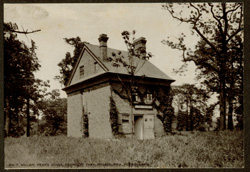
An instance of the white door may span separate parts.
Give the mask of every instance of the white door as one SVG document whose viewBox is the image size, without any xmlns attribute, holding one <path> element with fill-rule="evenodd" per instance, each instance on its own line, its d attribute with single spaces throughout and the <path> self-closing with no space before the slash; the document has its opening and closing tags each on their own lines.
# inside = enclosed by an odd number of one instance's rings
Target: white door
<svg viewBox="0 0 250 172">
<path fill-rule="evenodd" d="M 143 116 L 134 116 L 134 125 L 135 137 L 139 139 L 143 140 Z"/>
<path fill-rule="evenodd" d="M 148 115 L 144 115 L 144 139 L 153 139 L 154 137 L 154 114 L 150 114 Z"/>
</svg>

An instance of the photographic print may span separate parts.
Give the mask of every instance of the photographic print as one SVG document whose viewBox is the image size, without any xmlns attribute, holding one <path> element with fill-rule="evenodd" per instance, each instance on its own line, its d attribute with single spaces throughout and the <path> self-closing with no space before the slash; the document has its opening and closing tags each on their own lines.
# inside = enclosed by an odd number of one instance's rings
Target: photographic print
<svg viewBox="0 0 250 172">
<path fill-rule="evenodd" d="M 123 169 L 174 168 L 244 168 L 243 125 L 243 68 L 244 22 L 243 3 L 224 2 L 210 3 L 189 3 L 4 3 L 4 21 L 3 25 L 4 57 L 4 169 Z"/>
</svg>

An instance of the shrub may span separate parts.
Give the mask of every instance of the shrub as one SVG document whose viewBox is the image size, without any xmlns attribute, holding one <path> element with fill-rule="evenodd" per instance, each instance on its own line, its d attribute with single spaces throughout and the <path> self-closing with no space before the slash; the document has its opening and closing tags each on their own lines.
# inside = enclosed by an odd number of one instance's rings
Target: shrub
<svg viewBox="0 0 250 172">
<path fill-rule="evenodd" d="M 118 113 L 119 113 L 116 106 L 115 102 L 111 96 L 110 98 L 110 120 L 112 132 L 114 136 L 118 135 Z"/>
<path fill-rule="evenodd" d="M 206 127 L 204 125 L 200 125 L 195 129 L 202 132 L 206 131 Z"/>
</svg>

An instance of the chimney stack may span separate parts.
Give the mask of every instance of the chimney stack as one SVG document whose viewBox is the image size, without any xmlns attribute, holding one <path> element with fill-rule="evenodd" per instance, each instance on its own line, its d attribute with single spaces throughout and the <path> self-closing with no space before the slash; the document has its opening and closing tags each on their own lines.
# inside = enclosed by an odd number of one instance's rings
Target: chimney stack
<svg viewBox="0 0 250 172">
<path fill-rule="evenodd" d="M 141 55 L 141 57 L 146 57 L 146 44 L 147 40 L 143 37 L 139 37 L 141 38 L 135 39 L 133 45 L 134 43 L 135 52 Z"/>
<path fill-rule="evenodd" d="M 100 53 L 100 58 L 105 61 L 106 59 L 107 61 L 107 42 L 109 38 L 108 39 L 107 34 L 101 34 L 98 39 L 99 41 L 99 43 L 100 47 L 99 45 Z"/>
</svg>

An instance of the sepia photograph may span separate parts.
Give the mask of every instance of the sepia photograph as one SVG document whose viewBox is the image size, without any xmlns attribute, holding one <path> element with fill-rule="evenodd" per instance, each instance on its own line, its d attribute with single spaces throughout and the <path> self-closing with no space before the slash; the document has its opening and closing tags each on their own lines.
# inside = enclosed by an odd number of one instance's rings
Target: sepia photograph
<svg viewBox="0 0 250 172">
<path fill-rule="evenodd" d="M 244 141 L 243 92 L 244 2 L 203 2 L 169 3 L 4 3 L 3 7 L 4 103 L 4 168 L 8 170 L 17 169 L 161 169 L 204 168 L 244 168 Z"/>
</svg>

